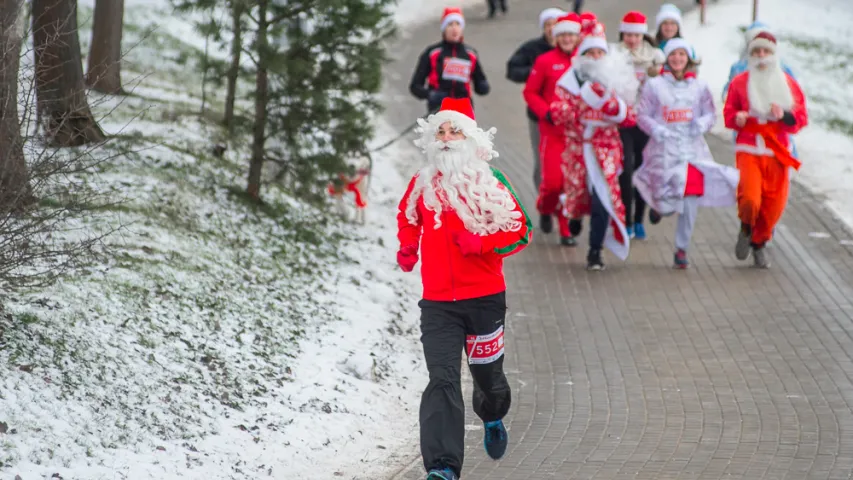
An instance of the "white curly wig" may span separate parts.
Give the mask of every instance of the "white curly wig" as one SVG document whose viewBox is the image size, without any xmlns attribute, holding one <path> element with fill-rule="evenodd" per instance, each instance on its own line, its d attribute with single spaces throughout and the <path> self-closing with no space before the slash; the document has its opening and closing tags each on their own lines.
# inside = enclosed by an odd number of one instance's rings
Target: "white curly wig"
<svg viewBox="0 0 853 480">
<path fill-rule="evenodd" d="M 461 113 L 450 110 L 445 110 L 429 116 L 427 120 L 419 119 L 416 131 L 420 137 L 414 141 L 431 162 L 420 170 L 406 208 L 405 214 L 411 224 L 418 225 L 417 203 L 421 198 L 426 209 L 434 212 L 435 229 L 442 227 L 441 216 L 443 208 L 450 208 L 459 216 L 468 231 L 480 235 L 487 235 L 503 231 L 519 231 L 522 227 L 522 214 L 516 210 L 516 202 L 513 196 L 492 173 L 489 162 L 499 155 L 494 149 L 493 139 L 497 129 L 484 130 L 476 125 L 476 121 Z M 445 143 L 435 138 L 439 127 L 447 122 L 465 135 L 465 139 Z"/>
</svg>

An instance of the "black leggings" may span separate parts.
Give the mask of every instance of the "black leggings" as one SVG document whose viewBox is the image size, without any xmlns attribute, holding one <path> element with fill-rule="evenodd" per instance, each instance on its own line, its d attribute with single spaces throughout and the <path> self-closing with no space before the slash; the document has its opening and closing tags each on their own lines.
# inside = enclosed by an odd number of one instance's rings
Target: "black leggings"
<svg viewBox="0 0 853 480">
<path fill-rule="evenodd" d="M 620 129 L 620 135 L 623 145 L 623 171 L 619 178 L 622 200 L 625 207 L 625 222 L 627 228 L 636 223 L 643 223 L 646 206 L 645 202 L 633 186 L 632 182 L 633 172 L 643 164 L 643 151 L 649 138 L 638 126 L 627 128 Z M 632 205 L 634 210 L 632 216 Z"/>
</svg>

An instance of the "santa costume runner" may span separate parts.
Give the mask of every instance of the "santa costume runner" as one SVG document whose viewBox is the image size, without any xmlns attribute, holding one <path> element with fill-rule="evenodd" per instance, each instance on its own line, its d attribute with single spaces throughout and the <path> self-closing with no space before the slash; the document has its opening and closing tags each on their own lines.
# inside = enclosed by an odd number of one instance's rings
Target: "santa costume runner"
<svg viewBox="0 0 853 480">
<path fill-rule="evenodd" d="M 618 128 L 635 125 L 633 110 L 624 99 L 636 97 L 638 81 L 631 65 L 622 58 L 607 57 L 608 46 L 604 36 L 589 35 L 580 43 L 574 65 L 557 81 L 557 97 L 550 107 L 551 116 L 556 124 L 564 128 L 567 142 L 563 157 L 565 177 L 563 203 L 564 215 L 573 218 L 590 215 L 590 249 L 587 260 L 589 269 L 598 270 L 604 267 L 601 257 L 601 246 L 605 246 L 624 261 L 629 255 L 629 238 L 626 228 L 619 179 L 622 168 L 623 153 Z M 591 31 L 603 31 L 601 27 L 593 27 Z"/>
<path fill-rule="evenodd" d="M 804 96 L 798 83 L 782 69 L 778 58 L 776 38 L 769 32 L 761 31 L 749 43 L 749 66 L 747 71 L 735 77 L 730 84 L 724 109 L 725 126 L 736 131 L 736 161 L 740 176 L 737 195 L 738 213 L 741 223 L 734 253 L 739 260 L 745 260 L 752 252 L 755 267 L 766 268 L 770 265 L 763 248 L 771 238 L 774 227 L 781 217 L 787 201 L 789 182 L 789 170 L 799 168 L 800 162 L 790 154 L 790 137 L 808 124 L 808 118 Z"/>
<path fill-rule="evenodd" d="M 640 128 L 651 137 L 644 151 L 644 163 L 634 174 L 633 183 L 653 211 L 651 215 L 653 222 L 664 216 L 679 214 L 675 238 L 674 267 L 686 269 L 689 263 L 687 254 L 696 219 L 698 207 L 727 207 L 735 204 L 735 194 L 738 182 L 738 173 L 736 169 L 718 164 L 713 159 L 703 135 L 715 125 L 716 115 L 712 94 L 706 82 L 700 79 L 691 71 L 690 46 L 684 39 L 676 38 L 668 42 L 665 49 L 667 63 L 661 76 L 649 80 L 642 92 L 637 109 L 637 121 Z"/>
<path fill-rule="evenodd" d="M 537 201 L 537 209 L 540 215 L 540 228 L 543 233 L 550 233 L 553 228 L 553 216 L 557 219 L 561 243 L 566 246 L 575 246 L 575 241 L 569 230 L 568 219 L 563 216 L 558 202 L 564 183 L 562 164 L 562 155 L 565 149 L 565 141 L 564 129 L 555 125 L 549 110 L 554 97 L 557 80 L 571 67 L 573 50 L 577 45 L 581 27 L 581 17 L 573 13 L 559 17 L 552 30 L 556 43 L 555 48 L 537 57 L 522 94 L 529 108 L 538 118 L 540 137 L 539 149 L 541 162 L 541 176 Z"/>
<path fill-rule="evenodd" d="M 423 462 L 429 479 L 456 480 L 461 473 L 464 453 L 465 414 L 461 385 L 461 353 L 465 349 L 469 369 L 474 380 L 473 409 L 484 423 L 484 445 L 489 457 L 500 459 L 507 448 L 508 434 L 502 420 L 510 409 L 511 393 L 503 368 L 506 313 L 506 285 L 503 274 L 503 259 L 520 251 L 530 243 L 532 228 L 528 217 L 505 176 L 488 164 L 496 155 L 492 141 L 494 130 L 485 131 L 478 127 L 469 100 L 445 99 L 438 113 L 419 121 L 421 137 L 418 142 L 430 162 L 413 177 L 400 203 L 397 217 L 400 246 L 396 260 L 404 271 L 411 271 L 417 262 L 419 248 L 422 261 L 423 298 L 420 302 L 422 342 L 430 380 L 422 396 L 420 411 L 420 437 Z"/>
</svg>

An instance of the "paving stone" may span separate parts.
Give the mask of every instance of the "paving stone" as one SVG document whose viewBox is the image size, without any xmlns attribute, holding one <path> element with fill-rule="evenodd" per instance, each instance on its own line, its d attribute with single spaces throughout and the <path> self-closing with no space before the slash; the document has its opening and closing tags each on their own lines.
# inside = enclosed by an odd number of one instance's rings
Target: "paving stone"
<svg viewBox="0 0 853 480">
<path fill-rule="evenodd" d="M 853 259 L 850 246 L 839 243 L 853 237 L 813 194 L 794 184 L 786 212 L 768 249 L 774 267 L 766 271 L 754 270 L 733 258 L 733 243 L 738 224 L 734 209 L 701 210 L 690 254 L 693 267 L 684 272 L 671 269 L 675 222 L 668 218 L 657 226 L 647 225 L 649 240 L 632 242 L 630 259 L 624 264 L 608 254 L 606 272 L 585 272 L 586 235 L 575 250 L 559 246 L 555 235 L 536 233 L 532 247 L 507 261 L 509 311 L 506 367 L 515 398 L 507 420 L 511 442 L 505 458 L 498 463 L 488 459 L 482 449 L 482 429 L 468 429 L 464 479 L 847 479 L 853 475 Z M 467 10 L 466 41 L 478 49 L 493 90 L 489 96 L 475 99 L 478 123 L 498 128 L 496 165 L 507 173 L 529 211 L 535 213 L 532 162 L 520 86 L 504 80 L 506 60 L 520 42 L 536 35 L 536 15 L 553 3 L 543 0 L 510 0 L 510 13 L 493 21 L 485 21 L 485 5 Z M 406 30 L 387 72 L 388 115 L 394 125 L 407 125 L 426 108 L 408 95 L 408 82 L 419 51 L 439 37 L 436 24 Z M 642 9 L 652 20 L 660 0 L 586 1 L 609 28 L 614 41 L 620 18 L 628 9 Z M 728 138 L 708 137 L 716 160 L 730 164 L 734 156 Z M 407 480 L 424 478 L 420 460 L 415 458 L 393 478 Z M 810 238 L 810 232 L 827 232 L 831 238 Z M 480 425 L 476 416 L 469 411 L 471 426 Z"/>
</svg>

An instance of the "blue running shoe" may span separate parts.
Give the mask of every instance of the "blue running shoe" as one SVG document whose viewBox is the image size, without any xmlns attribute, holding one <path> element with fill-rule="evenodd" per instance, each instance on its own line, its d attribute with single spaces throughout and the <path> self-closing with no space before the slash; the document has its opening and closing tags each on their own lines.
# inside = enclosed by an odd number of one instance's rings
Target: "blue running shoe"
<svg viewBox="0 0 853 480">
<path fill-rule="evenodd" d="M 634 239 L 635 238 L 639 240 L 644 240 L 647 238 L 643 223 L 638 223 L 633 226 Z"/>
<path fill-rule="evenodd" d="M 429 471 L 427 475 L 426 480 L 459 480 L 459 478 L 452 470 L 448 468 L 442 469 L 433 469 Z"/>
<path fill-rule="evenodd" d="M 633 238 L 635 237 L 634 228 L 633 226 L 627 226 L 626 228 L 627 234 L 629 238 Z"/>
<path fill-rule="evenodd" d="M 503 457 L 507 447 L 508 441 L 508 433 L 501 419 L 493 422 L 485 422 L 484 427 L 485 427 L 484 444 L 486 452 L 492 459 L 497 460 Z"/>
</svg>

